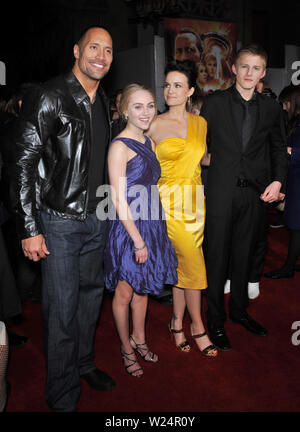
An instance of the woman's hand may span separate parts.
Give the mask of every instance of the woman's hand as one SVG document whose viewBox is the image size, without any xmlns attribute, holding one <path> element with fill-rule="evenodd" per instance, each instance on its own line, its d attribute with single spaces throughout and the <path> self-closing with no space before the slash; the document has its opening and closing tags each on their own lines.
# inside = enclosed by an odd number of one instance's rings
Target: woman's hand
<svg viewBox="0 0 300 432">
<path fill-rule="evenodd" d="M 278 181 L 274 181 L 268 186 L 267 186 L 263 194 L 261 194 L 260 198 L 265 202 L 270 203 L 281 200 L 283 199 L 285 195 L 281 193 L 280 194 L 281 187 L 281 183 Z"/>
<path fill-rule="evenodd" d="M 134 247 L 135 251 L 136 262 L 140 263 L 144 263 L 148 258 L 148 250 L 146 245 L 144 242 L 144 245 L 139 247 L 135 245 Z"/>
</svg>

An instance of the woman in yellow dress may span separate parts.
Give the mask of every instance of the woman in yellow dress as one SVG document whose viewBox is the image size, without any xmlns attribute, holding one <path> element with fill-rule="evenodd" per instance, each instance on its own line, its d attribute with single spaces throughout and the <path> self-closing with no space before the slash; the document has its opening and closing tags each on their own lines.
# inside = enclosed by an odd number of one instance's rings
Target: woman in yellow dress
<svg viewBox="0 0 300 432">
<path fill-rule="evenodd" d="M 164 98 L 169 109 L 155 119 L 147 134 L 156 142 L 156 154 L 161 166 L 161 176 L 158 183 L 161 199 L 165 214 L 169 237 L 177 254 L 178 262 L 177 274 L 178 278 L 177 285 L 173 287 L 173 315 L 169 325 L 169 329 L 175 340 L 176 347 L 184 352 L 190 352 L 190 345 L 186 339 L 183 330 L 183 320 L 186 306 L 191 319 L 191 335 L 195 340 L 201 353 L 208 357 L 215 357 L 218 353 L 216 347 L 212 345 L 205 331 L 201 316 L 201 290 L 207 288 L 206 271 L 202 248 L 205 214 L 205 207 L 200 164 L 205 158 L 208 165 L 208 156 L 206 152 L 206 120 L 202 117 L 187 112 L 186 108 L 188 100 L 194 92 L 197 74 L 194 63 L 189 61 L 173 62 L 167 65 L 165 72 Z"/>
</svg>

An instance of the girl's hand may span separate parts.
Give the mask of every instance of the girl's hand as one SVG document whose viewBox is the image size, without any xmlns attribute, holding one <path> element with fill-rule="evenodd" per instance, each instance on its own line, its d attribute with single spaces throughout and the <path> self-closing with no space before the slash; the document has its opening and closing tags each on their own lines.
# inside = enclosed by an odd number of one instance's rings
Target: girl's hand
<svg viewBox="0 0 300 432">
<path fill-rule="evenodd" d="M 134 247 L 135 251 L 136 262 L 140 263 L 144 263 L 147 260 L 148 256 L 148 250 L 146 245 L 144 242 L 144 245 L 140 247 Z"/>
</svg>

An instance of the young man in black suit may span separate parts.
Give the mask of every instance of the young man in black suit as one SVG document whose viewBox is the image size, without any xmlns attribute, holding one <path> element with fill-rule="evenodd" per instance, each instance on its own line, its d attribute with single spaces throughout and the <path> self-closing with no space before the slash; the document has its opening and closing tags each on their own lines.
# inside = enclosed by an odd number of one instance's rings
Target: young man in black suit
<svg viewBox="0 0 300 432">
<path fill-rule="evenodd" d="M 207 120 L 208 130 L 208 146 L 211 157 L 206 190 L 207 217 L 206 222 L 207 247 L 206 260 L 208 279 L 207 301 L 208 305 L 208 326 L 212 342 L 221 349 L 228 350 L 232 347 L 224 329 L 226 317 L 224 305 L 224 288 L 230 256 L 231 262 L 231 291 L 229 303 L 229 315 L 232 321 L 240 324 L 254 334 L 263 336 L 268 333 L 264 328 L 247 314 L 248 298 L 247 290 L 251 259 L 259 231 L 259 224 L 266 210 L 266 204 L 283 199 L 284 195 L 281 191 L 286 176 L 287 166 L 286 148 L 282 109 L 276 101 L 256 92 L 256 85 L 266 74 L 267 55 L 263 49 L 256 45 L 249 45 L 238 51 L 232 68 L 237 80 L 232 87 L 224 91 L 218 91 L 206 97 L 200 113 Z"/>
</svg>

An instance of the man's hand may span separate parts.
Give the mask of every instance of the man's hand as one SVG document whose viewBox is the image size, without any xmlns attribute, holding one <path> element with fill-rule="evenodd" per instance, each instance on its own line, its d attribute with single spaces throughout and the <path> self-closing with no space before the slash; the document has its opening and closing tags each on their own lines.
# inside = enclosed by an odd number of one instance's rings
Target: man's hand
<svg viewBox="0 0 300 432">
<path fill-rule="evenodd" d="M 268 185 L 267 187 L 263 193 L 260 197 L 264 202 L 270 203 L 284 199 L 285 195 L 281 193 L 280 194 L 281 184 L 279 181 L 275 181 Z"/>
<path fill-rule="evenodd" d="M 43 236 L 44 235 L 39 234 L 39 235 L 28 238 L 22 240 L 22 248 L 25 256 L 31 260 L 35 261 L 39 261 L 42 258 L 46 258 L 46 256 L 50 254 L 46 246 L 45 240 Z"/>
</svg>

